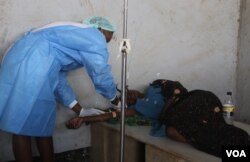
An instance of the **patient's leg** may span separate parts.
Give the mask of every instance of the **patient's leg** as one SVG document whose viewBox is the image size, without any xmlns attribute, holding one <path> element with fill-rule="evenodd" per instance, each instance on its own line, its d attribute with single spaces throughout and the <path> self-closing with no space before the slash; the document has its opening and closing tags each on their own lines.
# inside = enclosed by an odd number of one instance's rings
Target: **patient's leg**
<svg viewBox="0 0 250 162">
<path fill-rule="evenodd" d="M 167 127 L 166 132 L 167 136 L 172 139 L 180 142 L 187 143 L 189 142 L 173 127 Z"/>
</svg>

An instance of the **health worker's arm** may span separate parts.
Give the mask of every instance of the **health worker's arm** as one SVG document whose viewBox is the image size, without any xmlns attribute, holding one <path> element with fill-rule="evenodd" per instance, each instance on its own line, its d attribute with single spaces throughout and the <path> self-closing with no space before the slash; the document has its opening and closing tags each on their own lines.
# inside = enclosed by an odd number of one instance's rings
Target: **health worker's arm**
<svg viewBox="0 0 250 162">
<path fill-rule="evenodd" d="M 109 55 L 107 47 L 107 45 L 104 39 L 102 40 L 104 41 L 95 42 L 95 44 L 91 46 L 91 50 L 87 52 L 84 51 L 80 51 L 82 58 L 83 64 L 86 70 L 92 81 L 97 92 L 102 95 L 109 100 L 115 99 L 116 93 L 116 84 L 115 84 L 111 69 L 111 65 L 108 64 Z"/>
<path fill-rule="evenodd" d="M 76 100 L 76 96 L 73 90 L 69 84 L 64 73 L 60 73 L 59 78 L 59 82 L 56 88 L 55 93 L 57 100 L 61 103 L 66 107 L 72 108 L 72 110 L 79 114 L 81 107 L 77 101 Z"/>
<path fill-rule="evenodd" d="M 85 68 L 93 83 L 97 92 L 104 96 L 106 98 L 110 100 L 114 99 L 116 95 L 116 85 L 114 81 L 113 77 L 111 73 L 111 67 L 108 63 L 109 52 L 108 53 L 106 40 L 104 36 L 98 29 L 92 28 L 80 28 L 72 26 L 65 26 L 65 31 L 64 29 L 58 30 L 52 32 L 46 33 L 46 37 L 52 40 L 56 43 L 68 48 L 79 51 L 78 55 L 72 54 L 68 54 L 68 57 L 73 58 L 77 63 L 82 64 Z"/>
</svg>

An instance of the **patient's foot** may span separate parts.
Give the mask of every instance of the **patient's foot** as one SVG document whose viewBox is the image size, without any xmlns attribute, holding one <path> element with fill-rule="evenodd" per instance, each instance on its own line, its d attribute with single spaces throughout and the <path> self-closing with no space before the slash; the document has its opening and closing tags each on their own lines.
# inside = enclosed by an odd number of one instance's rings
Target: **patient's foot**
<svg viewBox="0 0 250 162">
<path fill-rule="evenodd" d="M 185 143 L 189 143 L 188 142 L 174 127 L 169 127 L 166 129 L 166 133 L 168 137 L 174 140 Z"/>
</svg>

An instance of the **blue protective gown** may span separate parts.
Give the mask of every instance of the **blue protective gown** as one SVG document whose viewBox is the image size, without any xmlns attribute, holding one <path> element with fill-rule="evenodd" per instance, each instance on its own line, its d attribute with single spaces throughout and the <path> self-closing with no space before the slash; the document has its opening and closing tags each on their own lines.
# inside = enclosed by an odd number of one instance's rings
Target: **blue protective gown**
<svg viewBox="0 0 250 162">
<path fill-rule="evenodd" d="M 112 99 L 116 93 L 116 87 L 111 72 L 111 67 L 108 63 L 108 53 L 106 41 L 104 35 L 96 29 L 82 24 L 71 23 L 65 24 L 52 24 L 39 29 L 32 30 L 26 33 L 18 40 L 14 44 L 8 51 L 3 60 L 0 71 L 0 129 L 11 133 L 34 136 L 48 136 L 52 135 L 55 121 L 56 111 L 56 101 L 58 100 L 66 106 L 73 102 L 76 98 L 75 94 L 65 78 L 65 72 L 81 67 L 84 67 L 93 82 L 97 92 L 101 94 L 108 99 Z"/>
</svg>

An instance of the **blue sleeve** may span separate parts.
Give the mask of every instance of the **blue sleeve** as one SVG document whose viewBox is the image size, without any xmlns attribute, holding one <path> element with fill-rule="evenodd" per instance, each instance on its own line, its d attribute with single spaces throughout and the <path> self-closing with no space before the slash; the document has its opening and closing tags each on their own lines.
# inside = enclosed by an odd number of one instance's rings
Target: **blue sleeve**
<svg viewBox="0 0 250 162">
<path fill-rule="evenodd" d="M 59 82 L 57 86 L 55 91 L 56 99 L 66 107 L 68 107 L 75 99 L 76 101 L 76 97 L 73 90 L 68 83 L 68 82 L 64 73 L 60 73 Z"/>
<path fill-rule="evenodd" d="M 64 28 L 57 29 L 52 32 L 46 33 L 46 37 L 47 37 L 52 41 L 57 43 L 63 46 L 74 50 L 79 51 L 79 55 L 69 55 L 68 57 L 74 58 L 78 63 L 83 65 L 91 79 L 97 92 L 99 93 L 109 100 L 115 97 L 116 93 L 116 85 L 114 81 L 113 77 L 111 73 L 111 67 L 108 63 L 108 59 L 109 55 L 107 48 L 107 44 L 105 38 L 102 33 L 98 30 L 94 28 L 85 28 L 69 27 L 65 27 L 69 30 L 64 30 Z"/>
<path fill-rule="evenodd" d="M 90 53 L 86 53 L 82 54 L 82 55 L 84 62 L 85 68 L 93 83 L 97 92 L 104 96 L 106 98 L 110 100 L 115 97 L 116 93 L 116 85 L 114 81 L 113 77 L 111 73 L 111 65 L 108 64 L 108 52 L 106 47 L 102 46 L 98 46 L 95 51 L 93 51 Z"/>
</svg>

